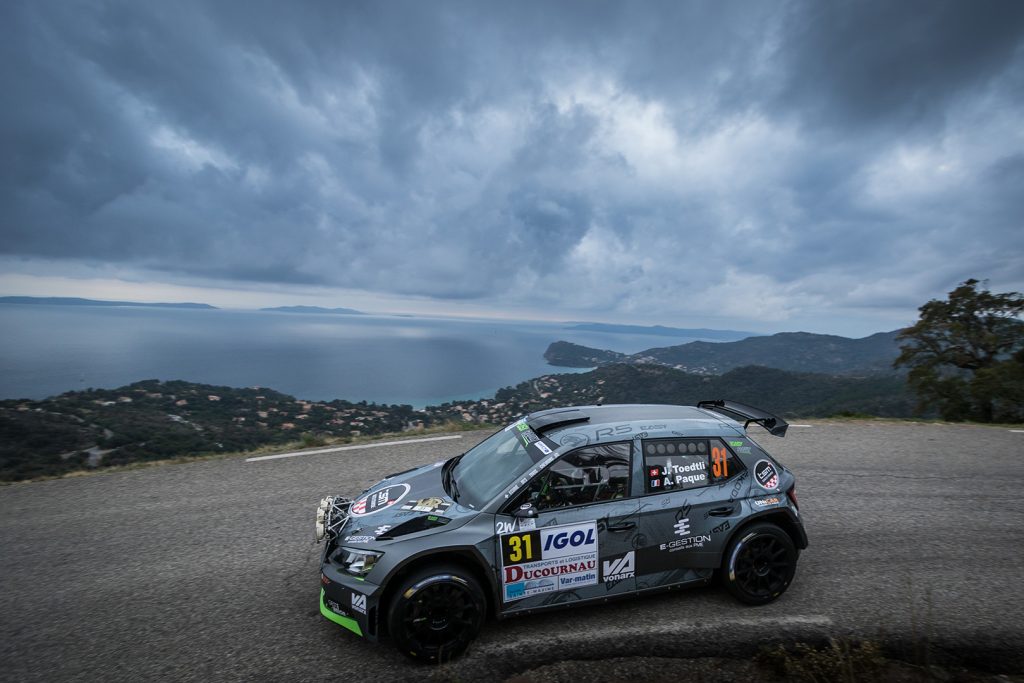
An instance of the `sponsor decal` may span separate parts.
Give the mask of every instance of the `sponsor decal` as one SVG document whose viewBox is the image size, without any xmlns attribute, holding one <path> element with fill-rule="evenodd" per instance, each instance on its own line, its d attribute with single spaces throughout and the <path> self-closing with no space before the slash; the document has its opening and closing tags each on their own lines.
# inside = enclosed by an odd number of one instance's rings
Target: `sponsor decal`
<svg viewBox="0 0 1024 683">
<path fill-rule="evenodd" d="M 521 525 L 525 520 L 519 520 L 520 532 L 501 536 L 503 598 L 505 602 L 546 592 L 598 584 L 598 554 L 597 525 L 594 521 L 582 523 L 524 530 Z"/>
<path fill-rule="evenodd" d="M 763 507 L 780 504 L 781 502 L 780 498 L 776 497 L 769 497 L 771 498 L 758 499 L 753 501 L 754 506 Z"/>
<path fill-rule="evenodd" d="M 730 529 L 730 522 L 727 520 L 721 524 L 717 526 L 712 529 L 712 533 L 720 533 L 729 529 Z"/>
<path fill-rule="evenodd" d="M 378 536 L 382 535 L 391 529 L 393 527 L 390 525 L 383 525 L 376 528 L 374 534 Z"/>
<path fill-rule="evenodd" d="M 353 536 L 346 536 L 344 541 L 348 543 L 370 543 L 376 541 L 375 536 L 369 535 L 357 535 Z"/>
<path fill-rule="evenodd" d="M 675 534 L 679 536 L 689 536 L 691 532 L 688 518 L 684 518 L 676 522 L 674 526 Z"/>
<path fill-rule="evenodd" d="M 730 492 L 730 496 L 729 501 L 730 503 L 735 501 L 746 478 L 746 474 L 744 471 L 737 479 L 732 488 Z"/>
<path fill-rule="evenodd" d="M 741 447 L 745 444 L 744 443 L 743 441 L 729 441 L 729 445 L 735 448 Z"/>
<path fill-rule="evenodd" d="M 708 483 L 708 465 L 706 456 L 700 455 L 691 456 L 687 455 L 678 455 L 665 457 L 657 457 L 658 460 L 665 460 L 659 464 L 652 464 L 648 455 L 647 472 L 651 488 L 672 488 L 676 487 L 689 488 L 704 486 Z"/>
<path fill-rule="evenodd" d="M 514 533 L 517 529 L 524 531 L 534 530 L 536 527 L 536 519 L 532 518 L 523 518 L 510 521 L 497 521 L 495 525 L 495 534 L 502 535 Z M 529 503 L 524 505 L 529 508 Z"/>
<path fill-rule="evenodd" d="M 533 443 L 537 442 L 539 437 L 531 431 L 519 432 L 520 439 L 522 440 L 524 446 L 529 447 Z"/>
<path fill-rule="evenodd" d="M 402 505 L 400 509 L 416 512 L 435 513 L 443 513 L 451 506 L 451 502 L 446 501 L 442 498 L 438 497 L 432 497 L 411 501 Z"/>
<path fill-rule="evenodd" d="M 712 473 L 715 478 L 728 478 L 728 451 L 724 448 L 720 448 L 716 446 L 711 448 L 712 463 Z"/>
<path fill-rule="evenodd" d="M 691 536 L 660 544 L 659 549 L 663 551 L 673 552 L 681 550 L 686 550 L 694 548 L 703 548 L 704 543 L 711 541 L 711 535 L 700 535 L 698 536 Z"/>
<path fill-rule="evenodd" d="M 602 581 L 605 583 L 616 583 L 623 580 L 634 578 L 635 574 L 635 551 L 629 551 L 625 555 L 602 562 Z"/>
<path fill-rule="evenodd" d="M 524 421 L 520 422 L 515 425 L 517 430 L 521 432 L 523 431 L 527 431 L 529 428 L 528 424 Z"/>
<path fill-rule="evenodd" d="M 553 451 L 542 441 L 537 441 L 536 444 L 537 448 L 545 455 L 550 455 Z"/>
<path fill-rule="evenodd" d="M 599 440 L 605 437 L 609 438 L 631 433 L 633 431 L 631 425 L 618 425 L 613 427 L 601 428 L 595 430 L 595 438 Z"/>
<path fill-rule="evenodd" d="M 779 475 L 774 465 L 767 460 L 761 460 L 756 463 L 754 470 L 755 479 L 760 486 L 766 490 L 770 490 L 778 488 L 779 482 Z"/>
<path fill-rule="evenodd" d="M 567 589 L 585 585 L 593 585 L 597 583 L 597 571 L 580 574 L 576 574 L 568 576 L 559 576 L 559 589 Z"/>
<path fill-rule="evenodd" d="M 399 502 L 410 490 L 409 484 L 404 483 L 391 485 L 363 497 L 353 503 L 350 510 L 350 516 L 359 517 L 369 515 L 392 506 Z"/>
<path fill-rule="evenodd" d="M 353 592 L 351 595 L 351 603 L 352 609 L 362 614 L 366 614 L 367 608 L 367 597 L 366 595 Z"/>
<path fill-rule="evenodd" d="M 667 425 L 663 424 L 656 424 L 652 425 L 642 425 L 638 428 L 643 431 L 656 431 L 663 430 L 667 429 Z"/>
<path fill-rule="evenodd" d="M 584 435 L 577 433 L 569 433 L 571 434 L 566 434 L 560 437 L 559 444 L 563 446 L 574 447 L 585 445 L 589 443 L 589 439 Z"/>
</svg>

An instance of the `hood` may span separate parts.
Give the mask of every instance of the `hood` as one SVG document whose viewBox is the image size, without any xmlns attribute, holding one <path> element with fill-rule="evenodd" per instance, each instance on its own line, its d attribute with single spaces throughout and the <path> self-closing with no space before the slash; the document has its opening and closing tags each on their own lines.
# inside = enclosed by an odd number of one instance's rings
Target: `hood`
<svg viewBox="0 0 1024 683">
<path fill-rule="evenodd" d="M 442 529 L 458 527 L 477 514 L 475 510 L 458 505 L 445 491 L 442 482 L 443 461 L 437 463 L 390 475 L 357 497 L 349 507 L 349 519 L 341 531 L 339 539 L 342 544 L 377 544 L 403 540 L 407 537 L 425 535 Z"/>
</svg>

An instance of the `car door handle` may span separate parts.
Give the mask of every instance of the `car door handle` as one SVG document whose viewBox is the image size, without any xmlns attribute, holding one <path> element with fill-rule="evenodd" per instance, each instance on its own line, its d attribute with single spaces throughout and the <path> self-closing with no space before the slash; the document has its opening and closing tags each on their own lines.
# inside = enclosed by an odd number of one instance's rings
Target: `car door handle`
<svg viewBox="0 0 1024 683">
<path fill-rule="evenodd" d="M 624 522 L 617 524 L 608 526 L 607 530 L 611 532 L 621 532 L 630 530 L 635 528 L 636 524 L 632 522 Z"/>
<path fill-rule="evenodd" d="M 733 514 L 734 510 L 734 506 L 725 506 L 712 509 L 708 512 L 709 515 L 714 516 L 720 517 L 729 516 Z"/>
</svg>

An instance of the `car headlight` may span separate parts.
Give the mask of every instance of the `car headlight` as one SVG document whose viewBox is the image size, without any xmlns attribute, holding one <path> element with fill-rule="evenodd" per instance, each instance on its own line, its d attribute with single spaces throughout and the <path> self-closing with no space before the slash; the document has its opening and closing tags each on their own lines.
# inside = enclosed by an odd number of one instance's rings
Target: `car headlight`
<svg viewBox="0 0 1024 683">
<path fill-rule="evenodd" d="M 359 549 L 341 548 L 341 552 L 337 556 L 341 558 L 341 563 L 345 570 L 354 575 L 359 576 L 364 576 L 372 570 L 384 553 Z"/>
</svg>

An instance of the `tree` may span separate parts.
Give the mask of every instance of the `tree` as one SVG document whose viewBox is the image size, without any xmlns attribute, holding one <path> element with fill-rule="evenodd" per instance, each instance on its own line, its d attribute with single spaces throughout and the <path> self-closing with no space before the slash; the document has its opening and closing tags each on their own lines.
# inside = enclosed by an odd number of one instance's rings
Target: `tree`
<svg viewBox="0 0 1024 683">
<path fill-rule="evenodd" d="M 1014 422 L 1024 420 L 1024 322 L 1019 318 L 1024 311 L 1024 296 L 1016 292 L 997 294 L 991 292 L 977 280 L 968 279 L 951 292 L 947 300 L 932 300 L 920 307 L 920 317 L 916 324 L 902 331 L 896 338 L 903 343 L 894 367 L 909 367 L 908 381 L 917 392 L 921 408 L 936 407 L 944 419 L 957 421 L 967 419 L 985 422 L 997 421 Z"/>
</svg>

